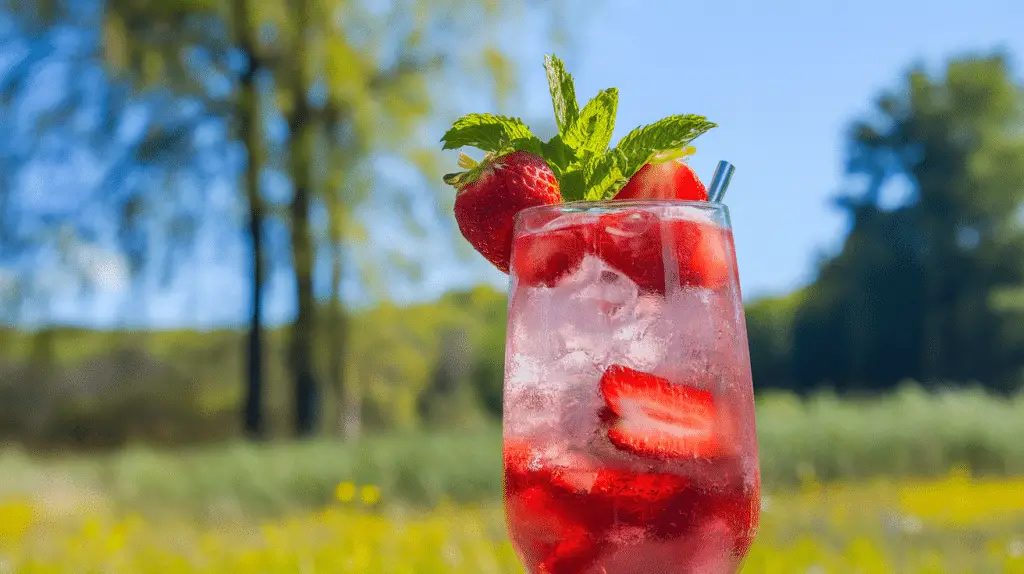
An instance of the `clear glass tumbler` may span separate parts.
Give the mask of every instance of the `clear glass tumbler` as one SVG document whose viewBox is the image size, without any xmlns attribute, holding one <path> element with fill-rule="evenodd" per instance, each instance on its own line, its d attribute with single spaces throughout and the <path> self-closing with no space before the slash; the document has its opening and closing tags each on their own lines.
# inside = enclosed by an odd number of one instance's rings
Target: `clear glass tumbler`
<svg viewBox="0 0 1024 574">
<path fill-rule="evenodd" d="M 760 488 L 754 408 L 746 329 L 727 207 L 718 203 L 670 201 L 608 201 L 571 203 L 525 209 L 516 219 L 510 277 L 504 404 L 504 463 L 506 519 L 512 541 L 528 572 L 549 574 L 728 573 L 737 571 L 755 535 L 759 516 Z"/>
</svg>

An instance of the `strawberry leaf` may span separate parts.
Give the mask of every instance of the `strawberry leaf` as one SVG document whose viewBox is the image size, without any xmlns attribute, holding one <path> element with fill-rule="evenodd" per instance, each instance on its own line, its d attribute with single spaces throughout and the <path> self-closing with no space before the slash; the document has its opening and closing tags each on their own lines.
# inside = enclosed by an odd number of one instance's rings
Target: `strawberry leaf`
<svg viewBox="0 0 1024 574">
<path fill-rule="evenodd" d="M 611 88 L 600 92 L 582 109 L 577 119 L 564 134 L 563 138 L 566 144 L 578 151 L 583 150 L 595 153 L 604 152 L 608 147 L 613 133 L 618 100 L 618 89 Z"/>
<path fill-rule="evenodd" d="M 545 56 L 545 65 L 554 111 L 557 126 L 560 134 L 566 134 L 568 130 L 576 121 L 579 116 L 579 107 L 576 97 L 573 78 L 565 69 L 564 63 L 555 56 Z"/>
<path fill-rule="evenodd" d="M 488 114 L 469 114 L 458 119 L 442 138 L 443 149 L 455 149 L 467 146 L 475 147 L 488 152 L 496 152 L 507 151 L 518 141 L 520 145 L 537 139 L 531 132 L 528 126 L 518 118 Z"/>
<path fill-rule="evenodd" d="M 623 175 L 628 178 L 635 174 L 653 155 L 663 151 L 683 147 L 704 133 L 717 126 L 703 116 L 695 115 L 678 115 L 665 118 L 652 124 L 635 129 L 621 139 L 616 148 L 624 154 L 627 163 L 621 166 Z"/>
</svg>

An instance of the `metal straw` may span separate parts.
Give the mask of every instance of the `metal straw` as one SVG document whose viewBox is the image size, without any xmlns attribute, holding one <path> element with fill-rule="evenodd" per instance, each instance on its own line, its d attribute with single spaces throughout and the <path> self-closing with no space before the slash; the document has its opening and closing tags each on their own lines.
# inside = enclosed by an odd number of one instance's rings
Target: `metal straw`
<svg viewBox="0 0 1024 574">
<path fill-rule="evenodd" d="M 708 191 L 708 200 L 712 202 L 721 202 L 729 186 L 732 177 L 735 171 L 735 167 L 727 161 L 722 160 L 718 164 Z"/>
</svg>

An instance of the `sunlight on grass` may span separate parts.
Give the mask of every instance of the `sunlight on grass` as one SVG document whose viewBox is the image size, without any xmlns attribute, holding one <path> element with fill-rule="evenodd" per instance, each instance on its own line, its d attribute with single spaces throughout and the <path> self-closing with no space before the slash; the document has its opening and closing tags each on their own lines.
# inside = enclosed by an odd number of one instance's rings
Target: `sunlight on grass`
<svg viewBox="0 0 1024 574">
<path fill-rule="evenodd" d="M 0 503 L 0 572 L 65 574 L 88 571 L 116 573 L 186 572 L 291 573 L 509 573 L 522 571 L 505 534 L 501 506 L 496 503 L 477 505 L 442 503 L 430 512 L 386 503 L 376 485 L 345 482 L 335 488 L 335 503 L 319 511 L 264 521 L 254 519 L 201 524 L 193 518 L 118 516 L 110 508 L 66 514 L 59 518 L 38 508 L 40 503 L 29 500 L 10 500 Z M 809 479 L 801 488 L 764 496 L 761 532 L 744 569 L 744 573 L 833 572 L 888 573 L 987 572 L 1024 573 L 1024 479 L 976 480 L 957 470 L 942 480 L 921 481 L 821 484 Z"/>
</svg>

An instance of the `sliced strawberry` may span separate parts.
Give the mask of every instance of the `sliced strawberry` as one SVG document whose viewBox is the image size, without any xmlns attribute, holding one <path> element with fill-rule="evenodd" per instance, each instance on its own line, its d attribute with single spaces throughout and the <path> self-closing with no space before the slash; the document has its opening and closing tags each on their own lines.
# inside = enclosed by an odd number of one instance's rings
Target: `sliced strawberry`
<svg viewBox="0 0 1024 574">
<path fill-rule="evenodd" d="M 597 462 L 590 457 L 579 453 L 566 452 L 551 460 L 546 467 L 551 477 L 551 482 L 554 487 L 562 489 L 571 493 L 582 494 L 589 493 L 598 477 L 599 469 Z"/>
<path fill-rule="evenodd" d="M 562 537 L 563 533 L 571 526 L 563 517 L 558 499 L 553 496 L 549 489 L 541 486 L 531 486 L 519 492 L 507 495 L 505 502 L 507 521 L 511 536 L 524 561 L 536 564 L 544 560 Z"/>
<path fill-rule="evenodd" d="M 642 456 L 661 459 L 711 457 L 720 453 L 722 446 L 717 432 L 716 407 L 712 394 L 705 390 L 673 383 L 665 379 L 620 365 L 613 365 L 606 370 L 600 381 L 601 392 L 608 406 L 619 418 L 608 431 L 609 440 L 617 447 Z"/>
<path fill-rule="evenodd" d="M 629 199 L 672 199 L 696 201 L 708 201 L 707 190 L 690 166 L 680 159 L 677 159 L 655 164 L 650 163 L 641 167 L 614 199 L 624 200 Z"/>
<path fill-rule="evenodd" d="M 680 285 L 716 289 L 729 282 L 731 269 L 731 238 L 728 231 L 712 224 L 689 220 L 675 220 L 670 223 L 675 241 L 676 255 L 679 266 Z"/>
<path fill-rule="evenodd" d="M 691 220 L 661 220 L 652 212 L 640 210 L 627 210 L 602 216 L 596 226 L 596 254 L 609 265 L 630 277 L 643 292 L 664 294 L 666 290 L 665 258 L 663 251 L 663 240 L 673 241 L 680 285 L 716 289 L 728 283 L 731 270 L 731 238 L 728 231 L 710 223 Z"/>
<path fill-rule="evenodd" d="M 553 286 L 566 276 L 576 271 L 582 263 L 588 243 L 589 227 L 581 226 L 570 227 L 537 233 L 524 234 L 518 237 L 513 246 L 511 268 L 515 273 L 520 283 L 531 286 Z"/>
<path fill-rule="evenodd" d="M 579 499 L 547 484 L 541 483 L 506 498 L 507 521 L 511 537 L 529 571 L 550 574 L 573 574 L 584 570 L 596 558 L 599 549 L 595 534 L 580 521 L 579 513 L 573 511 Z"/>
<path fill-rule="evenodd" d="M 593 488 L 594 493 L 633 503 L 641 503 L 648 504 L 661 502 L 678 495 L 692 483 L 688 477 L 672 473 L 650 472 L 639 473 L 627 470 L 614 468 L 605 468 L 599 472 Z"/>
<path fill-rule="evenodd" d="M 537 470 L 531 470 L 531 465 L 535 464 L 536 455 L 530 442 L 524 439 L 506 438 L 503 447 L 503 458 L 505 473 L 505 488 L 508 493 L 515 493 L 527 487 L 532 475 Z"/>
<path fill-rule="evenodd" d="M 660 220 L 655 213 L 642 210 L 627 210 L 603 215 L 596 224 L 596 239 L 595 243 L 598 256 L 609 265 L 630 277 L 642 291 L 665 293 L 664 259 L 662 251 L 662 241 Z"/>
<path fill-rule="evenodd" d="M 591 566 L 599 554 L 601 549 L 599 542 L 587 528 L 581 525 L 576 525 L 563 531 L 561 539 L 557 545 L 550 551 L 546 558 L 540 565 L 540 572 L 547 574 L 579 574 Z"/>
<path fill-rule="evenodd" d="M 545 458 L 542 451 L 526 439 L 506 438 L 503 448 L 503 455 L 505 471 L 505 487 L 508 492 L 513 493 L 531 486 L 549 487 L 554 492 L 560 494 L 589 493 L 596 479 L 599 471 L 597 463 L 591 458 L 578 452 L 562 452 L 552 459 Z"/>
<path fill-rule="evenodd" d="M 596 495 L 604 497 L 615 509 L 615 516 L 617 521 L 625 524 L 643 526 L 656 518 L 659 514 L 664 513 L 666 504 L 688 491 L 691 481 L 686 477 L 669 473 L 638 473 L 622 469 L 606 468 L 600 472 L 594 484 L 592 492 Z"/>
</svg>

